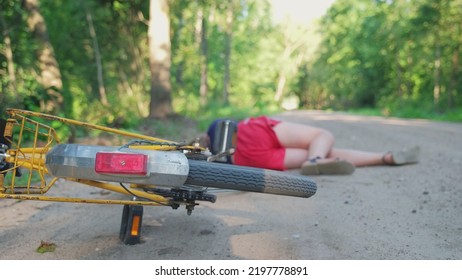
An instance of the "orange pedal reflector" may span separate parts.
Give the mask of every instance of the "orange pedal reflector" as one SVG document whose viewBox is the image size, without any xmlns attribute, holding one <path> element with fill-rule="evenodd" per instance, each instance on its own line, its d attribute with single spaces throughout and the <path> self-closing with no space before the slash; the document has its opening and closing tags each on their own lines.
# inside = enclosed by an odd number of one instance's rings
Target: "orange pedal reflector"
<svg viewBox="0 0 462 280">
<path fill-rule="evenodd" d="M 131 230 L 131 235 L 134 236 L 138 236 L 139 234 L 139 230 L 141 217 L 139 216 L 133 216 L 133 220 Z"/>
</svg>

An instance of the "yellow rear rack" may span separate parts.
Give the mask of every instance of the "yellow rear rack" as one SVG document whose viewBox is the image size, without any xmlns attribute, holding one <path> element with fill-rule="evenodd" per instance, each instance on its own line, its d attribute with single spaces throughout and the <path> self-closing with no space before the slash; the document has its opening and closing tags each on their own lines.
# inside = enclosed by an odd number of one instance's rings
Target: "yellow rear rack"
<svg viewBox="0 0 462 280">
<path fill-rule="evenodd" d="M 0 171 L 0 198 L 30 200 L 108 204 L 147 205 L 155 206 L 160 205 L 169 205 L 170 200 L 162 196 L 131 188 L 128 190 L 120 185 L 103 182 L 70 178 L 64 179 L 111 191 L 138 197 L 147 200 L 107 200 L 44 196 L 56 182 L 58 178 L 50 175 L 45 164 L 47 152 L 55 145 L 60 143 L 55 129 L 41 122 L 42 120 L 57 121 L 62 123 L 110 133 L 126 137 L 161 143 L 157 145 L 137 145 L 132 147 L 139 149 L 164 150 L 189 149 L 197 149 L 197 147 L 183 146 L 175 142 L 162 139 L 101 126 L 41 113 L 17 109 L 7 109 L 6 112 L 10 117 L 7 122 L 4 135 L 8 142 L 9 147 L 4 160 L 10 164 L 6 170 Z M 41 121 L 34 120 L 39 118 Z"/>
</svg>

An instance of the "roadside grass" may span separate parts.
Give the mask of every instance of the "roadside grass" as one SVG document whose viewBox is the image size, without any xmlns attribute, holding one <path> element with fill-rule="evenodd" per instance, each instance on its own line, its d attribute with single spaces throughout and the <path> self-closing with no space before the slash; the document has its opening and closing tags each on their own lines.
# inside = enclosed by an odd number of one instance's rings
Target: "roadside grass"
<svg viewBox="0 0 462 280">
<path fill-rule="evenodd" d="M 222 107 L 217 106 L 204 109 L 203 114 L 192 116 L 176 116 L 165 120 L 147 119 L 143 120 L 138 128 L 139 132 L 152 136 L 180 142 L 193 140 L 197 137 L 206 132 L 209 124 L 214 120 L 218 118 L 227 118 L 235 120 L 241 120 L 251 116 L 264 115 L 272 115 L 282 112 L 274 108 L 250 108 Z M 462 109 L 453 110 L 443 114 L 423 110 L 419 108 L 407 107 L 398 110 L 385 110 L 377 108 L 365 108 L 349 110 L 345 112 L 367 116 L 376 116 L 421 119 L 426 119 L 438 121 L 455 122 L 462 122 Z"/>
<path fill-rule="evenodd" d="M 462 122 L 462 109 L 455 109 L 448 111 L 444 113 L 438 113 L 434 111 L 430 111 L 422 110 L 418 108 L 407 107 L 402 109 L 391 112 L 390 111 L 377 108 L 365 108 L 349 110 L 346 112 L 350 113 L 367 116 L 378 116 L 391 117 L 404 118 L 425 119 L 437 121 L 454 122 Z"/>
</svg>

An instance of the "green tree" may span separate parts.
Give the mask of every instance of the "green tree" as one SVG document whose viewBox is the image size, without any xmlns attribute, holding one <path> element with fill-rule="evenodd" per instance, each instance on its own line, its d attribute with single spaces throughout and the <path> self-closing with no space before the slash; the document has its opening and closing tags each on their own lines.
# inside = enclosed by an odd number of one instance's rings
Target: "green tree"
<svg viewBox="0 0 462 280">
<path fill-rule="evenodd" d="M 150 107 L 150 116 L 156 118 L 165 118 L 172 114 L 173 110 L 171 102 L 171 83 L 170 78 L 171 56 L 170 28 L 169 9 L 169 4 L 167 0 L 150 0 L 150 20 L 148 33 L 150 50 L 149 57 L 151 76 L 151 89 L 150 94 L 151 98 Z"/>
<path fill-rule="evenodd" d="M 42 111 L 49 112 L 57 112 L 63 101 L 63 97 L 61 93 L 63 85 L 60 68 L 57 60 L 56 59 L 53 46 L 50 41 L 45 20 L 42 15 L 39 4 L 39 0 L 24 0 L 24 8 L 28 15 L 27 20 L 28 26 L 34 37 L 37 48 L 37 59 L 40 73 L 39 77 L 39 81 L 43 88 L 44 94 L 40 102 L 40 107 Z"/>
<path fill-rule="evenodd" d="M 354 0 L 338 0 L 331 8 L 321 22 L 319 29 L 323 39 L 314 62 L 308 73 L 309 79 L 308 91 L 311 96 L 308 100 L 313 100 L 323 107 L 330 107 L 341 109 L 368 107 L 378 107 L 388 114 L 404 114 L 408 111 L 421 116 L 432 111 L 445 112 L 459 102 L 460 83 L 458 78 L 460 74 L 459 60 L 460 52 L 461 1 L 440 0 L 436 1 L 418 0 L 408 1 L 404 0 L 388 1 Z"/>
</svg>

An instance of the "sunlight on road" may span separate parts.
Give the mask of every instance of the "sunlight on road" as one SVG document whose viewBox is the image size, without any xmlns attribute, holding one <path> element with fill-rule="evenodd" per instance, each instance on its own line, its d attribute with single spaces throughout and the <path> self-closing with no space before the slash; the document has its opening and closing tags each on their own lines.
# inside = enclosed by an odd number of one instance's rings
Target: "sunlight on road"
<svg viewBox="0 0 462 280">
<path fill-rule="evenodd" d="M 233 255 L 245 259 L 284 259 L 291 258 L 284 252 L 286 248 L 287 250 L 286 244 L 280 241 L 280 238 L 274 235 L 274 233 L 268 232 L 257 232 L 253 233 L 234 235 L 230 237 L 230 244 Z M 267 244 L 263 246 L 262 244 Z"/>
<path fill-rule="evenodd" d="M 331 121 L 354 122 L 366 122 L 368 123 L 375 122 L 386 124 L 404 126 L 423 126 L 428 125 L 432 123 L 432 121 L 420 119 L 404 119 L 396 118 L 382 117 L 364 116 L 345 113 L 338 113 L 334 112 L 330 113 L 323 111 L 309 110 L 311 111 L 301 111 L 285 112 L 280 116 L 286 117 L 290 117 L 295 120 L 294 118 L 302 118 L 306 120 L 325 121 Z"/>
<path fill-rule="evenodd" d="M 252 219 L 244 217 L 230 216 L 225 216 L 217 215 L 217 217 L 221 218 L 224 223 L 228 226 L 239 226 L 248 225 L 254 223 L 254 222 Z"/>
</svg>

